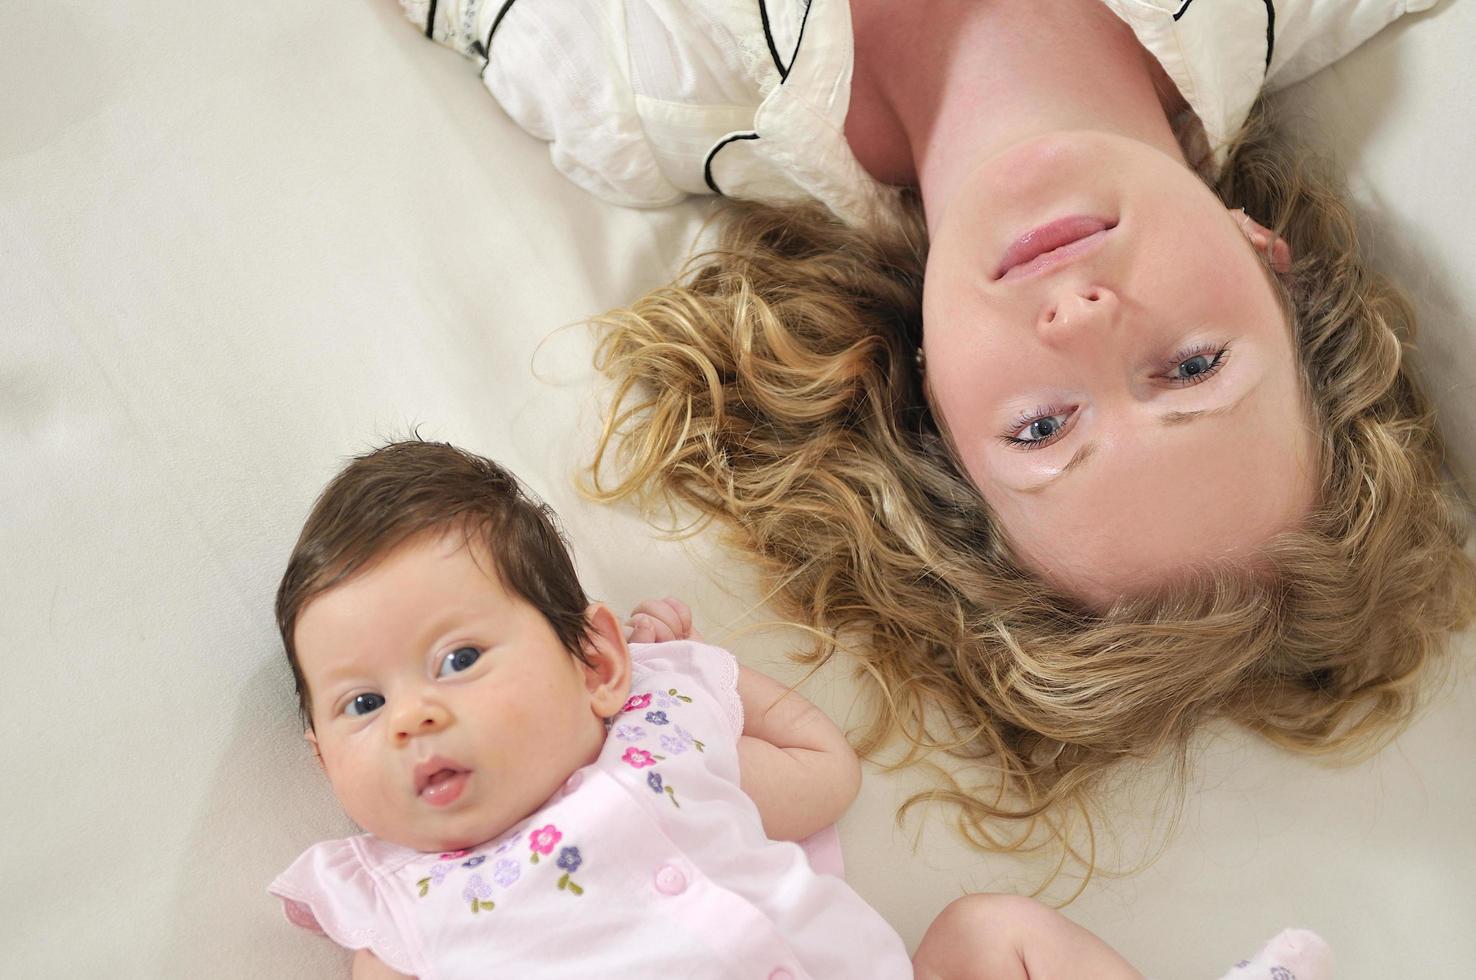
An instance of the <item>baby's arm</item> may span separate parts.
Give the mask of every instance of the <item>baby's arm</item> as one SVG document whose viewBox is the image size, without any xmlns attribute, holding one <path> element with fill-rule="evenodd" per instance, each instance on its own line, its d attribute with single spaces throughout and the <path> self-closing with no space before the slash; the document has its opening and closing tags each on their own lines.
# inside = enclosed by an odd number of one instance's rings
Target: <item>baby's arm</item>
<svg viewBox="0 0 1476 980">
<path fill-rule="evenodd" d="M 745 715 L 744 729 L 739 741 L 740 786 L 757 804 L 767 836 L 776 840 L 800 840 L 833 823 L 855 799 L 862 775 L 857 757 L 836 725 L 810 702 L 769 677 L 740 665 L 737 687 Z M 631 642 L 662 642 L 680 639 L 702 640 L 693 625 L 690 609 L 680 600 L 669 598 L 640 603 L 628 622 Z"/>
<path fill-rule="evenodd" d="M 360 949 L 355 955 L 352 972 L 352 980 L 415 980 L 415 978 L 397 972 L 388 967 L 371 952 L 366 949 Z"/>
</svg>

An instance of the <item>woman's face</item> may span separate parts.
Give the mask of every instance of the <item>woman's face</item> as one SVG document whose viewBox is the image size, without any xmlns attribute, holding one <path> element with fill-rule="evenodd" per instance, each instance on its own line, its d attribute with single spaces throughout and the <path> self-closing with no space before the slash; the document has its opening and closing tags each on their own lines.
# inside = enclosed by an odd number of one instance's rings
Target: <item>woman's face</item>
<svg viewBox="0 0 1476 980">
<path fill-rule="evenodd" d="M 985 162 L 967 179 L 933 229 L 924 297 L 926 383 L 930 398 L 970 475 L 995 513 L 1017 554 L 1053 584 L 1095 605 L 1163 584 L 1190 567 L 1223 560 L 1252 559 L 1269 537 L 1298 523 L 1315 499 L 1315 441 L 1301 395 L 1290 332 L 1264 261 L 1250 241 L 1262 231 L 1238 211 L 1230 211 L 1181 163 L 1142 143 L 1098 132 L 1056 134 L 1021 144 Z"/>
</svg>

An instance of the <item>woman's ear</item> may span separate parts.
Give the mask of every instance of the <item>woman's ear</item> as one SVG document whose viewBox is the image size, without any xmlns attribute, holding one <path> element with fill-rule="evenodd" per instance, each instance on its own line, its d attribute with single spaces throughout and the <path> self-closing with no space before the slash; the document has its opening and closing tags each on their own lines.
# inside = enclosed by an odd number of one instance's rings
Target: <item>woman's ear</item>
<svg viewBox="0 0 1476 980">
<path fill-rule="evenodd" d="M 1279 275 L 1286 275 L 1291 269 L 1291 256 L 1289 244 L 1266 227 L 1247 215 L 1243 208 L 1231 208 L 1230 212 L 1253 247 L 1267 257 L 1272 268 Z"/>
<path fill-rule="evenodd" d="M 624 705 L 629 693 L 631 677 L 629 649 L 625 639 L 623 626 L 610 608 L 602 603 L 592 603 L 585 612 L 587 627 L 582 646 L 587 663 L 585 667 L 585 682 L 591 698 L 591 709 L 602 719 L 614 716 Z"/>
</svg>

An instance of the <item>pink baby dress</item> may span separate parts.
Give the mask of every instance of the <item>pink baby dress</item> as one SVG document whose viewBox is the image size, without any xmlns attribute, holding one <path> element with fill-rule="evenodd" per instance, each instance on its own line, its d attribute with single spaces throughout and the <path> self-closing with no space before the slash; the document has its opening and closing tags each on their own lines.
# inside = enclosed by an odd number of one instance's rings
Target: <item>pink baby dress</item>
<svg viewBox="0 0 1476 980">
<path fill-rule="evenodd" d="M 840 878 L 816 872 L 798 845 L 767 840 L 756 807 L 739 787 L 737 742 L 743 723 L 732 655 L 709 645 L 680 642 L 633 646 L 633 693 L 614 720 L 599 759 L 573 774 L 547 804 L 497 839 L 470 850 L 440 854 L 415 852 L 366 835 L 316 844 L 295 861 L 268 889 L 282 900 L 288 920 L 351 949 L 369 949 L 390 968 L 424 979 L 660 977 L 786 980 L 805 978 L 911 978 L 911 965 L 901 937 Z"/>
</svg>

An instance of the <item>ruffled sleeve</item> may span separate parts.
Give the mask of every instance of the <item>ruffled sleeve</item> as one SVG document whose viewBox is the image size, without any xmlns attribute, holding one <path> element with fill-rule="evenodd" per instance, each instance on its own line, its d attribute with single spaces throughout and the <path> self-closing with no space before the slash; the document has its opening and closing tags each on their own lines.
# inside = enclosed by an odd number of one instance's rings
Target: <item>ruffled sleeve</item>
<svg viewBox="0 0 1476 980">
<path fill-rule="evenodd" d="M 664 643 L 630 645 L 632 660 L 639 673 L 675 673 L 690 676 L 711 699 L 718 712 L 729 725 L 732 737 L 736 739 L 742 733 L 744 720 L 742 704 L 737 691 L 738 663 L 731 653 L 721 648 L 684 640 Z"/>
<path fill-rule="evenodd" d="M 282 900 L 285 917 L 293 924 L 326 937 L 350 950 L 368 949 L 389 967 L 404 974 L 424 975 L 423 965 L 403 938 L 392 909 L 383 896 L 354 838 L 322 842 L 308 849 L 268 886 L 269 893 Z"/>
</svg>

